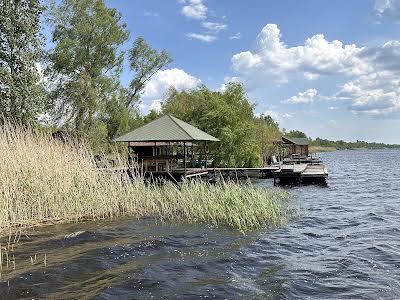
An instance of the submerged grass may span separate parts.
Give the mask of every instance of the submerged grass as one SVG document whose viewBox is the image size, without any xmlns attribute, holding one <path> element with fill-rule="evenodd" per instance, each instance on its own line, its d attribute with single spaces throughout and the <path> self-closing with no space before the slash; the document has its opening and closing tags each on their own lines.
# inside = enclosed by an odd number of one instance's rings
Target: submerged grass
<svg viewBox="0 0 400 300">
<path fill-rule="evenodd" d="M 46 223 L 66 222 L 84 220 L 93 220 L 128 215 L 136 218 L 153 217 L 163 220 L 172 220 L 182 222 L 198 222 L 216 225 L 226 225 L 243 231 L 261 227 L 267 224 L 278 225 L 285 221 L 288 193 L 282 190 L 255 187 L 250 184 L 242 184 L 231 182 L 221 182 L 213 185 L 203 181 L 187 181 L 178 187 L 170 182 L 163 185 L 147 185 L 139 179 L 132 182 L 125 174 L 115 174 L 111 166 L 107 166 L 101 170 L 96 169 L 91 153 L 81 144 L 73 141 L 60 142 L 47 135 L 28 128 L 6 125 L 0 128 L 0 231 L 5 232 L 18 227 L 42 225 Z"/>
</svg>

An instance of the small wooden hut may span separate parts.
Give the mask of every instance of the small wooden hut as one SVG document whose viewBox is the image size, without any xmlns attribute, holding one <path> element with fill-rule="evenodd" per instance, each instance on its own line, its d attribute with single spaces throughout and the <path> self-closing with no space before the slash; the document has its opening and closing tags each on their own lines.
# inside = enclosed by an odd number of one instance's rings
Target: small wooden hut
<svg viewBox="0 0 400 300">
<path fill-rule="evenodd" d="M 195 175 L 201 172 L 201 166 L 207 168 L 208 154 L 208 142 L 218 142 L 218 139 L 189 124 L 170 115 L 166 115 L 113 140 L 116 142 L 127 142 L 129 151 L 133 154 L 139 165 L 143 166 L 144 173 L 175 175 L 174 177 L 191 175 Z M 195 161 L 197 164 L 197 168 L 192 168 Z M 201 153 L 203 157 L 199 157 Z"/>
<path fill-rule="evenodd" d="M 308 148 L 309 144 L 309 140 L 306 138 L 297 138 L 287 137 L 283 136 L 282 139 L 283 144 L 287 146 L 288 150 L 288 155 L 291 156 L 307 157 L 309 154 Z"/>
</svg>

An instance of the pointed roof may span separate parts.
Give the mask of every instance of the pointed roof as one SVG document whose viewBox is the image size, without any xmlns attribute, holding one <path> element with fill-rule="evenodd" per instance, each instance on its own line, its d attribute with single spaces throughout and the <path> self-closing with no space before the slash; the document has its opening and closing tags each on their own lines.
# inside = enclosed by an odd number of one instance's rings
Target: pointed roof
<svg viewBox="0 0 400 300">
<path fill-rule="evenodd" d="M 123 142 L 166 141 L 219 141 L 218 139 L 189 124 L 170 115 L 166 115 L 149 123 L 126 134 L 113 140 L 116 142 Z"/>
<path fill-rule="evenodd" d="M 309 145 L 309 141 L 308 138 L 301 138 L 287 137 L 283 136 L 282 139 L 285 142 L 291 143 L 292 144 L 304 146 Z"/>
</svg>

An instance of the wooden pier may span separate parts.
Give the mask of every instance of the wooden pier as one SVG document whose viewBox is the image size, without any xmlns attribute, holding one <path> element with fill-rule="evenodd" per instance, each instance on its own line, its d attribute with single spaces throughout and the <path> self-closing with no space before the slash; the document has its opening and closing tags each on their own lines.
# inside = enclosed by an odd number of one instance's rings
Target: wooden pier
<svg viewBox="0 0 400 300">
<path fill-rule="evenodd" d="M 275 183 L 280 182 L 286 182 L 325 181 L 328 175 L 327 170 L 320 160 L 309 155 L 308 148 L 308 139 L 282 137 L 281 141 L 274 142 L 278 147 L 278 159 L 271 157 L 271 165 L 257 168 L 236 167 L 209 167 L 213 162 L 209 163 L 208 142 L 219 142 L 218 139 L 183 121 L 169 115 L 166 115 L 113 140 L 126 143 L 131 156 L 130 163 L 135 166 L 139 173 L 132 168 L 122 168 L 114 173 L 127 173 L 132 180 L 139 176 L 151 180 L 170 180 L 176 183 L 186 179 L 204 177 L 213 180 L 221 177 L 250 177 L 273 178 Z"/>
<path fill-rule="evenodd" d="M 309 163 L 302 163 L 298 164 L 283 164 L 279 166 L 279 169 L 272 171 L 273 179 L 274 177 L 274 185 L 279 181 L 279 183 L 302 183 L 313 182 L 322 183 L 326 182 L 328 175 L 327 168 L 323 164 L 319 163 L 315 164 Z"/>
</svg>

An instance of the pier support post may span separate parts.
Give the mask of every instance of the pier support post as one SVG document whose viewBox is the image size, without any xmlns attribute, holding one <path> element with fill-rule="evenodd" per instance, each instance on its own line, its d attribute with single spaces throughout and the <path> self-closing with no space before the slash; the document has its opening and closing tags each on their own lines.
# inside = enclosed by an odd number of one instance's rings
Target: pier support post
<svg viewBox="0 0 400 300">
<path fill-rule="evenodd" d="M 183 143 L 184 147 L 184 178 L 186 178 L 186 142 Z"/>
</svg>

